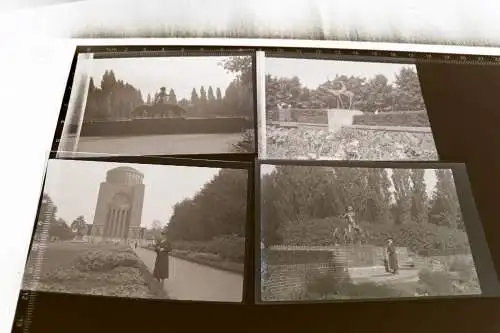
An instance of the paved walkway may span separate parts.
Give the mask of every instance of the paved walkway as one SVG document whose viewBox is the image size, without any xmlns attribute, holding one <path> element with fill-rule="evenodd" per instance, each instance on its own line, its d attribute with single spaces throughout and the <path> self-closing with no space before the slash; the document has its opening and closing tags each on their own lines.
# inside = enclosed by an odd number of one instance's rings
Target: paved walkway
<svg viewBox="0 0 500 333">
<path fill-rule="evenodd" d="M 173 257 L 170 257 L 169 266 L 170 277 L 165 283 L 168 297 L 172 299 L 183 300 L 206 301 L 233 302 L 241 302 L 243 290 L 243 276 L 238 274 L 216 269 L 206 266 Z M 150 270 L 153 272 L 156 255 L 153 251 L 142 248 L 133 249 Z"/>
<path fill-rule="evenodd" d="M 368 267 L 350 268 L 349 271 L 351 277 L 354 283 L 360 283 L 371 282 L 379 284 L 380 283 L 395 283 L 418 282 L 418 275 L 419 269 L 400 269 L 398 274 L 386 273 L 384 266 L 371 266 L 373 267 Z"/>
</svg>

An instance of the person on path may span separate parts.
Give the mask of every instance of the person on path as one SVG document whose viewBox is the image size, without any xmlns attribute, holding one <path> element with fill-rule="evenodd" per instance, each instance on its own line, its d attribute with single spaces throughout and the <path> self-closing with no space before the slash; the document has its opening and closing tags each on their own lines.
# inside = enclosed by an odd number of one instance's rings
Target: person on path
<svg viewBox="0 0 500 333">
<path fill-rule="evenodd" d="M 386 268 L 387 271 L 393 274 L 397 274 L 399 269 L 398 265 L 398 261 L 397 257 L 396 248 L 394 245 L 393 241 L 390 237 L 387 241 L 386 254 L 387 261 Z"/>
<path fill-rule="evenodd" d="M 156 258 L 153 273 L 153 277 L 156 279 L 164 286 L 164 281 L 169 278 L 169 253 L 171 249 L 170 243 L 168 242 L 166 238 L 159 240 L 155 245 L 155 251 L 157 255 Z"/>
</svg>

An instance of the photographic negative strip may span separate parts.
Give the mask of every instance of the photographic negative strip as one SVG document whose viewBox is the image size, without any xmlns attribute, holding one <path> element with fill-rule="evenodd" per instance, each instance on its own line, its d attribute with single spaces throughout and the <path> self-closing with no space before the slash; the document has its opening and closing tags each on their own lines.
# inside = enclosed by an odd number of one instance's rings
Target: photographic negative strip
<svg viewBox="0 0 500 333">
<path fill-rule="evenodd" d="M 78 82 L 86 86 L 71 93 L 84 96 L 84 100 L 68 108 L 74 115 L 67 114 L 65 121 L 70 128 L 63 132 L 57 156 L 68 157 L 68 152 L 79 153 L 96 153 L 123 156 L 162 155 L 182 155 L 255 153 L 254 140 L 255 129 L 254 84 L 254 67 L 253 54 L 248 52 L 184 52 L 143 52 L 89 53 L 85 66 L 86 71 Z"/>
<path fill-rule="evenodd" d="M 50 159 L 47 168 L 40 210 L 23 281 L 23 290 L 42 292 L 169 300 L 226 302 L 242 302 L 243 293 L 247 205 L 248 169 L 226 167 L 222 168 L 178 165 L 164 165 L 64 159 Z"/>
<path fill-rule="evenodd" d="M 460 200 L 455 185 L 454 173 L 464 178 L 457 168 L 416 166 L 396 167 L 355 167 L 316 165 L 262 164 L 260 168 L 261 213 L 260 282 L 260 302 L 308 302 L 434 297 L 487 296 L 500 296 L 499 284 L 479 220 L 470 220 L 471 213 L 461 208 L 461 202 L 473 201 L 472 197 Z M 465 182 L 462 178 L 461 191 Z"/>
<path fill-rule="evenodd" d="M 265 76 L 265 112 L 260 113 L 261 117 L 265 117 L 265 135 L 261 134 L 261 140 L 265 140 L 265 151 L 261 147 L 259 152 L 262 158 L 274 159 L 327 160 L 414 160 L 429 161 L 438 160 L 438 155 L 420 86 L 416 65 L 411 63 L 399 63 L 337 60 L 324 58 L 305 58 L 293 53 L 269 53 L 265 58 L 264 73 L 258 73 Z"/>
</svg>

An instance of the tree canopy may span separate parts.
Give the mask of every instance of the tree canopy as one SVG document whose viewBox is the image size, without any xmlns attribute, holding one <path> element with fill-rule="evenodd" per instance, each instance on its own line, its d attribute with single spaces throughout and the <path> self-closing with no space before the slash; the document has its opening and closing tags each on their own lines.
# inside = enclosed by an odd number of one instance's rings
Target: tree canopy
<svg viewBox="0 0 500 333">
<path fill-rule="evenodd" d="M 463 228 L 457 195 L 451 170 L 440 169 L 435 171 L 437 183 L 432 192 L 425 181 L 423 169 L 392 169 L 390 173 L 386 169 L 368 168 L 341 168 L 298 166 L 277 166 L 273 172 L 262 177 L 262 235 L 266 244 L 277 244 L 282 242 L 283 230 L 289 226 L 304 223 L 308 220 L 342 216 L 348 206 L 352 206 L 356 213 L 356 219 L 360 222 L 382 226 L 401 225 L 413 223 L 444 225 L 454 228 Z"/>
<path fill-rule="evenodd" d="M 189 98 L 183 98 L 179 100 L 173 87 L 169 88 L 167 101 L 171 104 L 175 104 L 184 108 L 190 116 L 200 116 L 209 117 L 221 115 L 253 117 L 253 93 L 252 56 L 233 56 L 226 59 L 219 64 L 222 70 L 235 74 L 235 79 L 225 88 L 224 95 L 220 87 L 210 85 L 197 87 L 193 87 Z M 119 119 L 128 119 L 132 117 L 132 111 L 143 104 L 151 105 L 155 99 L 151 94 L 156 92 L 149 92 L 144 96 L 141 90 L 122 80 L 118 79 L 119 74 L 110 69 L 105 71 L 100 81 L 100 87 L 96 87 L 95 77 L 90 80 L 84 117 L 84 121 Z"/>
<path fill-rule="evenodd" d="M 370 112 L 377 110 L 382 111 L 411 111 L 424 110 L 425 106 L 417 72 L 411 67 L 403 67 L 397 75 L 394 83 L 390 84 L 386 76 L 379 74 L 371 78 L 342 75 L 337 75 L 333 79 L 327 80 L 314 88 L 304 86 L 298 77 L 278 77 L 266 74 L 266 103 L 268 109 L 276 108 L 277 103 L 284 103 L 291 104 L 294 108 L 311 109 L 332 108 L 337 106 L 337 100 L 327 89 L 337 89 L 341 87 L 339 82 L 343 82 L 348 90 L 354 92 L 353 108 Z"/>
<path fill-rule="evenodd" d="M 227 169 L 223 169 L 197 193 L 192 198 L 188 198 L 178 203 L 174 207 L 174 211 L 165 231 L 169 238 L 173 240 L 200 241 L 207 241 L 223 235 L 232 235 L 245 236 L 247 209 L 247 197 L 248 179 L 246 170 Z"/>
</svg>

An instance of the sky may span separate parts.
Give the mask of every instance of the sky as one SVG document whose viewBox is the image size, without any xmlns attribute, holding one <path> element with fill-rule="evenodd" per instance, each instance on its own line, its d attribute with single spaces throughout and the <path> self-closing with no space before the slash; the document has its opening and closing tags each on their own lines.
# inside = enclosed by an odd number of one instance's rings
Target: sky
<svg viewBox="0 0 500 333">
<path fill-rule="evenodd" d="M 387 77 L 389 84 L 394 82 L 396 78 L 396 74 L 404 67 L 413 67 L 416 72 L 416 66 L 411 64 L 389 63 L 346 61 L 314 59 L 284 58 L 266 58 L 265 65 L 265 72 L 273 76 L 290 78 L 294 76 L 299 77 L 302 84 L 311 89 L 315 89 L 328 79 L 333 80 L 337 74 L 351 76 L 349 75 L 371 78 L 378 74 L 382 74 Z"/>
<path fill-rule="evenodd" d="M 87 223 L 92 223 L 95 211 L 100 183 L 104 181 L 108 170 L 120 166 L 130 166 L 144 174 L 145 191 L 141 226 L 150 227 L 153 221 L 157 220 L 166 223 L 173 212 L 172 208 L 178 202 L 186 198 L 191 197 L 201 189 L 203 185 L 212 179 L 221 170 L 216 168 L 177 166 L 156 165 L 87 161 L 57 160 L 52 158 L 48 163 L 44 190 L 52 199 L 58 210 L 56 215 L 70 223 L 80 215 L 83 215 Z"/>
<path fill-rule="evenodd" d="M 435 187 L 437 180 L 435 173 L 435 169 L 426 169 L 424 175 L 424 180 L 426 184 L 426 190 L 429 195 L 432 193 Z M 275 165 L 267 164 L 262 164 L 261 169 L 261 175 L 264 175 L 269 174 L 275 169 Z M 384 169 L 387 171 L 389 179 L 391 179 L 393 169 L 388 168 Z M 395 190 L 394 189 L 392 185 L 392 179 L 391 181 L 391 191 Z"/>
<path fill-rule="evenodd" d="M 152 96 L 161 89 L 160 87 L 165 86 L 169 90 L 173 88 L 178 100 L 185 98 L 190 99 L 191 95 L 192 89 L 196 87 L 199 92 L 200 87 L 204 86 L 207 91 L 210 84 L 215 91 L 218 86 L 223 95 L 227 86 L 235 78 L 235 74 L 227 72 L 219 63 L 229 57 L 195 56 L 190 57 L 155 57 L 133 58 L 117 58 L 93 59 L 90 71 L 90 76 L 94 78 L 95 85 L 99 88 L 103 73 L 107 70 L 113 70 L 117 79 L 120 79 L 132 85 L 136 88 L 141 90 L 145 101 L 149 92 Z"/>
</svg>

